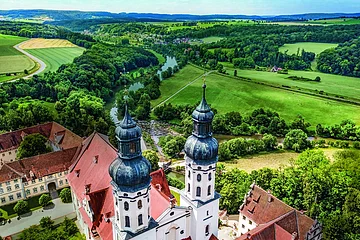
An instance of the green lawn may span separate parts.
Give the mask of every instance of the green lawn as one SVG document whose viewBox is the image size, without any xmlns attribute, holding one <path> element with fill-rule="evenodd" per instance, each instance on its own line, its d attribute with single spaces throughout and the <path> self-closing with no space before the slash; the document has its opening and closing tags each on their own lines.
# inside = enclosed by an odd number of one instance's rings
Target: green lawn
<svg viewBox="0 0 360 240">
<path fill-rule="evenodd" d="M 250 78 L 254 80 L 273 84 L 304 88 L 305 89 L 323 91 L 334 95 L 338 95 L 358 100 L 360 100 L 360 78 L 341 76 L 342 75 L 327 74 L 318 72 L 310 71 L 299 71 L 289 70 L 289 74 L 279 74 L 271 72 L 265 72 L 261 71 L 237 69 L 238 73 L 238 76 Z M 322 79 L 320 82 L 301 81 L 297 81 L 286 79 L 290 76 L 296 76 L 314 79 L 318 76 Z M 234 69 L 230 66 L 226 64 L 227 72 L 231 75 L 233 75 Z"/>
<path fill-rule="evenodd" d="M 50 48 L 30 49 L 26 49 L 26 51 L 43 61 L 44 61 L 47 66 L 46 67 L 42 74 L 51 71 L 56 71 L 62 64 L 71 63 L 75 57 L 79 56 L 83 53 L 85 49 L 84 48 L 76 47 L 61 47 L 57 48 Z"/>
<path fill-rule="evenodd" d="M 299 54 L 301 54 L 302 49 L 303 49 L 308 52 L 312 52 L 316 54 L 316 55 L 322 52 L 327 49 L 332 48 L 334 48 L 338 46 L 338 44 L 326 43 L 303 42 L 297 42 L 299 43 L 291 44 L 284 44 L 281 48 L 280 46 L 279 51 L 285 53 L 283 52 L 288 51 L 288 54 L 297 54 L 298 49 L 300 49 Z"/>
<path fill-rule="evenodd" d="M 351 119 L 360 125 L 360 107 L 353 105 L 292 92 L 249 82 L 238 80 L 230 77 L 214 74 L 210 74 L 207 78 L 207 97 L 208 103 L 220 113 L 224 113 L 232 111 L 238 111 L 246 115 L 253 111 L 254 109 L 259 108 L 271 109 L 279 113 L 285 120 L 290 121 L 301 115 L 315 127 L 319 123 L 327 125 L 332 125 L 346 119 Z M 196 70 L 191 66 L 187 66 L 185 70 L 186 74 L 182 73 L 164 81 L 160 89 L 162 93 L 162 100 L 169 96 L 192 79 L 196 78 L 193 73 L 197 71 L 201 73 L 201 70 Z M 201 99 L 202 89 L 202 80 L 199 79 L 168 101 L 173 104 L 193 104 L 197 102 Z"/>
<path fill-rule="evenodd" d="M 25 69 L 30 70 L 35 67 L 35 63 L 29 58 L 20 52 L 16 50 L 13 46 L 26 40 L 28 38 L 6 35 L 0 34 L 0 74 L 8 73 L 23 72 Z"/>
<path fill-rule="evenodd" d="M 165 57 L 162 55 L 154 51 L 154 50 L 149 49 L 146 51 L 148 51 L 154 54 L 157 58 L 159 62 L 159 64 L 164 64 L 166 61 Z"/>
<path fill-rule="evenodd" d="M 204 71 L 198 68 L 196 68 L 190 65 L 187 65 L 177 73 L 175 75 L 168 79 L 163 80 L 161 84 L 161 97 L 151 102 L 153 107 L 165 100 L 165 99 L 173 94 L 181 88 L 198 77 L 202 75 Z"/>
<path fill-rule="evenodd" d="M 172 195 L 174 196 L 177 202 L 178 207 L 180 204 L 180 194 L 172 190 L 170 190 Z"/>
<path fill-rule="evenodd" d="M 217 42 L 223 39 L 223 37 L 219 37 L 214 36 L 210 37 L 202 38 L 203 42 L 206 43 L 212 43 Z"/>
</svg>

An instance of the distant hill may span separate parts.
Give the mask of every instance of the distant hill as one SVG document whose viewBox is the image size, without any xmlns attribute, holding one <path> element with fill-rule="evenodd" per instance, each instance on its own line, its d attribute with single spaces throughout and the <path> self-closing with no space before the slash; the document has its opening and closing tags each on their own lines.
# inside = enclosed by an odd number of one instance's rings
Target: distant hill
<svg viewBox="0 0 360 240">
<path fill-rule="evenodd" d="M 123 19 L 128 20 L 132 19 L 136 20 L 141 19 L 167 21 L 187 21 L 204 20 L 202 21 L 211 20 L 223 20 L 242 19 L 257 20 L 280 21 L 292 21 L 311 20 L 345 17 L 360 17 L 360 13 L 354 13 L 350 14 L 346 13 L 312 13 L 289 15 L 268 16 L 246 15 L 227 15 L 221 14 L 203 15 L 181 14 L 167 14 L 145 13 L 116 13 L 97 11 L 98 12 L 80 11 L 50 10 L 43 10 L 39 9 L 37 10 L 0 10 L 0 16 L 4 19 L 39 19 L 39 18 L 47 20 L 58 21 L 81 19 L 93 19 L 104 18 Z"/>
</svg>

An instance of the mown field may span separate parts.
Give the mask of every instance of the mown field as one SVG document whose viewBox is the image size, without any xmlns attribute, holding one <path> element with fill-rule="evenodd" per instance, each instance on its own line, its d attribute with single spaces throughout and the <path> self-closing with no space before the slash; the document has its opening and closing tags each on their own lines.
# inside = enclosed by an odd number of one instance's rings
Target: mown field
<svg viewBox="0 0 360 240">
<path fill-rule="evenodd" d="M 360 100 L 360 79 L 355 77 L 350 77 L 338 75 L 324 73 L 312 71 L 301 71 L 289 70 L 289 74 L 279 74 L 271 72 L 259 71 L 251 70 L 237 69 L 238 76 L 243 77 L 250 78 L 257 81 L 262 82 L 274 84 L 281 86 L 284 85 L 292 87 L 298 87 L 309 90 L 314 91 L 323 91 L 330 94 L 335 95 L 343 96 L 351 99 Z M 318 76 L 321 78 L 321 82 L 305 81 L 299 81 L 288 79 L 289 76 L 295 76 L 307 78 L 314 79 Z M 235 74 L 234 73 L 234 68 L 229 64 L 226 65 L 227 72 L 231 75 Z"/>
<path fill-rule="evenodd" d="M 285 53 L 283 52 L 288 51 L 288 54 L 297 54 L 298 50 L 299 49 L 300 49 L 299 53 L 301 54 L 302 49 L 303 49 L 308 52 L 312 52 L 316 54 L 316 55 L 322 52 L 327 49 L 332 48 L 334 48 L 338 46 L 338 44 L 324 43 L 304 42 L 298 42 L 300 43 L 290 44 L 284 44 L 281 48 L 280 46 L 279 51 Z"/>
<path fill-rule="evenodd" d="M 238 111 L 246 115 L 253 111 L 254 109 L 259 108 L 271 109 L 279 113 L 282 117 L 288 121 L 295 119 L 298 115 L 302 115 L 305 119 L 311 123 L 313 128 L 319 123 L 327 125 L 333 125 L 345 119 L 351 119 L 360 125 L 360 107 L 353 105 L 325 99 L 304 94 L 296 93 L 281 89 L 278 89 L 262 85 L 243 81 L 212 73 L 207 78 L 207 101 L 220 113 L 224 113 L 234 111 Z M 187 66 L 180 74 L 164 81 L 160 89 L 162 93 L 161 99 L 164 100 L 190 81 L 196 78 L 197 75 L 201 74 L 201 70 L 191 66 Z M 193 104 L 197 102 L 201 99 L 202 89 L 201 91 L 202 81 L 203 80 L 199 79 L 172 98 L 168 102 L 174 104 Z M 155 100 L 153 105 L 162 101 L 160 100 Z"/>
<path fill-rule="evenodd" d="M 57 47 L 53 48 L 46 48 L 30 49 L 26 49 L 27 52 L 40 59 L 46 64 L 46 67 L 42 74 L 51 71 L 56 71 L 62 64 L 71 63 L 75 57 L 80 56 L 83 52 L 85 49 L 78 47 Z"/>
<path fill-rule="evenodd" d="M 323 24 L 360 24 L 360 19 L 350 18 L 336 18 L 334 19 L 330 19 L 318 20 L 308 21 L 308 23 Z"/>
<path fill-rule="evenodd" d="M 23 72 L 25 69 L 28 70 L 32 69 L 36 64 L 29 58 L 20 52 L 16 50 L 13 46 L 28 39 L 26 38 L 20 37 L 0 34 L 0 74 L 9 73 Z"/>
<path fill-rule="evenodd" d="M 76 45 L 67 40 L 61 39 L 48 39 L 38 38 L 34 38 L 21 44 L 20 45 L 19 47 L 22 49 L 29 49 L 48 48 L 53 48 L 72 47 L 77 47 Z"/>
</svg>

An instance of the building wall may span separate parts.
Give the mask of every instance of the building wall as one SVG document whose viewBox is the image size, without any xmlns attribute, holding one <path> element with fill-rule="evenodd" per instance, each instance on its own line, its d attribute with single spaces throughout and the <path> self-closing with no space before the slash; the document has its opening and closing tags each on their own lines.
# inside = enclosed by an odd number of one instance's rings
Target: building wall
<svg viewBox="0 0 360 240">
<path fill-rule="evenodd" d="M 193 240 L 208 240 L 211 235 L 213 234 L 218 237 L 218 222 L 219 200 L 217 199 L 209 202 L 202 206 L 198 208 L 191 204 L 191 200 L 185 195 L 182 192 L 180 195 L 180 205 L 187 207 L 192 207 L 191 224 L 191 232 L 190 234 Z M 209 227 L 208 233 L 206 233 L 206 226 L 210 226 Z"/>
<path fill-rule="evenodd" d="M 180 240 L 185 238 L 189 236 L 190 235 L 191 217 L 191 211 L 187 213 L 187 209 L 179 209 L 176 207 L 170 210 L 164 218 L 159 221 L 159 226 L 156 230 L 157 232 L 156 236 L 156 240 Z"/>
<path fill-rule="evenodd" d="M 0 170 L 4 164 L 7 163 L 12 162 L 16 160 L 16 157 L 17 149 L 12 149 L 10 150 L 1 152 L 0 155 Z"/>
<path fill-rule="evenodd" d="M 66 177 L 68 171 L 65 171 L 45 176 L 45 177 L 41 178 L 37 178 L 27 182 L 23 182 L 21 178 L 15 179 L 5 182 L 0 183 L 0 206 L 9 204 L 31 197 L 45 193 L 49 192 L 48 185 L 51 183 L 55 183 L 56 189 L 60 189 L 69 186 Z"/>
<path fill-rule="evenodd" d="M 238 236 L 240 236 L 257 227 L 257 224 L 253 221 L 244 215 L 240 212 L 239 217 L 238 234 Z"/>
</svg>

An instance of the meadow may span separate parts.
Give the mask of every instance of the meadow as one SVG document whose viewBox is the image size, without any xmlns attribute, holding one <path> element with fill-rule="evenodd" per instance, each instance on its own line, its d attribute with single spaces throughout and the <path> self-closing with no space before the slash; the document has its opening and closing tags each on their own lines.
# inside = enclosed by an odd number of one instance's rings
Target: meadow
<svg viewBox="0 0 360 240">
<path fill-rule="evenodd" d="M 30 49 L 26 49 L 27 52 L 40 59 L 46 64 L 46 67 L 42 74 L 51 71 L 56 71 L 62 64 L 71 63 L 75 57 L 79 56 L 83 53 L 85 49 L 78 47 L 57 47 L 53 48 L 46 48 Z"/>
<path fill-rule="evenodd" d="M 279 48 L 279 51 L 285 53 L 283 52 L 288 51 L 288 54 L 297 54 L 298 50 L 299 49 L 300 49 L 299 54 L 301 54 L 302 49 L 303 49 L 308 52 L 312 52 L 316 54 L 317 55 L 325 50 L 330 48 L 334 48 L 338 46 L 338 44 L 325 43 L 305 42 L 297 42 L 299 43 L 289 44 L 285 44 Z"/>
<path fill-rule="evenodd" d="M 35 67 L 35 63 L 31 59 L 20 52 L 13 47 L 13 46 L 26 40 L 28 38 L 6 35 L 0 34 L 0 74 L 22 72 L 26 69 L 26 70 L 30 70 Z M 3 81 L 3 77 L 2 78 Z"/>
<path fill-rule="evenodd" d="M 303 94 L 293 92 L 235 79 L 230 77 L 213 73 L 206 77 L 207 87 L 207 102 L 221 114 L 233 111 L 238 111 L 245 115 L 247 115 L 255 109 L 260 108 L 270 109 L 279 113 L 281 117 L 288 121 L 294 120 L 298 115 L 302 115 L 307 121 L 311 123 L 313 128 L 319 123 L 327 125 L 331 125 L 336 124 L 345 119 L 351 119 L 360 125 L 360 107 L 340 102 Z M 163 100 L 170 96 L 187 83 L 196 78 L 197 75 L 201 74 L 201 70 L 192 66 L 188 66 L 174 77 L 168 79 L 163 82 L 160 88 L 162 94 L 161 99 Z M 194 104 L 201 99 L 202 89 L 202 80 L 199 79 L 169 100 L 168 103 L 177 104 Z M 162 101 L 158 99 L 152 102 L 153 105 Z"/>
<path fill-rule="evenodd" d="M 333 19 L 329 19 L 319 20 L 308 21 L 308 23 L 323 24 L 346 24 L 344 25 L 351 24 L 360 24 L 360 19 L 352 18 L 337 18 Z"/>
</svg>

